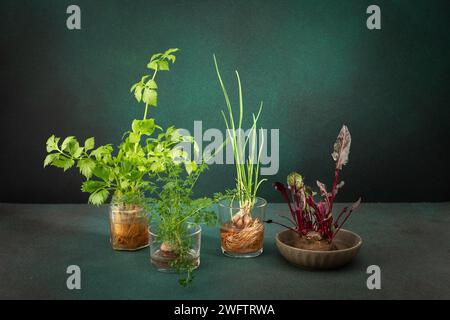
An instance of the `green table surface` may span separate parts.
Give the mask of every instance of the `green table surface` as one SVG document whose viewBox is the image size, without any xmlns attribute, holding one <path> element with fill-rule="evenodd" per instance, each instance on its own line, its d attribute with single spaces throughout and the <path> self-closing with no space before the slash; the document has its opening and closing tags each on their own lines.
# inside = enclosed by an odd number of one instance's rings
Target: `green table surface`
<svg viewBox="0 0 450 320">
<path fill-rule="evenodd" d="M 383 203 L 367 203 L 347 222 L 347 228 L 361 235 L 363 243 L 360 253 L 350 265 L 334 271 L 307 271 L 292 266 L 279 254 L 273 237 L 281 228 L 269 224 L 266 229 L 263 255 L 252 259 L 232 259 L 221 254 L 217 228 L 202 228 L 201 267 L 196 271 L 193 284 L 185 289 L 177 284 L 177 275 L 157 272 L 150 264 L 148 248 L 135 252 L 121 252 L 112 250 L 109 241 L 108 208 L 77 204 L 57 205 L 0 204 L 0 298 L 5 299 L 240 299 L 450 299 L 450 203 L 391 204 Z M 66 286 L 67 277 L 66 270 L 69 265 L 78 265 L 81 269 L 81 290 L 68 290 Z M 366 285 L 368 266 L 374 264 L 381 268 L 381 290 L 369 290 Z M 285 204 L 269 204 L 268 217 L 274 217 L 279 213 L 286 213 Z"/>
</svg>

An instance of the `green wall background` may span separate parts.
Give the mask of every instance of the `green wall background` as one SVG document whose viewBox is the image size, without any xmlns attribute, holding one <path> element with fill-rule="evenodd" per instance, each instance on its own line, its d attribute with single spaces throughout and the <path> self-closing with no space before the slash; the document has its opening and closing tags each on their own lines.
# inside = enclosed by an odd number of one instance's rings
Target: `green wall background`
<svg viewBox="0 0 450 320">
<path fill-rule="evenodd" d="M 219 113 L 224 104 L 213 66 L 212 54 L 216 53 L 229 90 L 235 91 L 234 70 L 238 69 L 242 78 L 247 111 L 256 111 L 260 100 L 264 101 L 265 108 L 260 121 L 264 128 L 280 128 L 280 171 L 270 181 L 283 180 L 292 169 L 302 172 L 311 185 L 317 178 L 330 185 L 332 177 L 331 148 L 343 122 L 349 127 L 353 137 L 350 161 L 343 174 L 346 185 L 339 200 L 350 201 L 361 195 L 364 201 L 449 201 L 448 139 L 450 131 L 449 92 L 450 76 L 449 1 L 355 1 L 315 0 L 273 1 L 254 0 L 240 1 L 110 1 L 44 1 L 2 0 L 0 27 L 2 73 L 1 134 L 3 145 L 0 160 L 2 168 L 0 202 L 86 202 L 88 196 L 79 191 L 81 179 L 76 172 L 65 174 L 55 169 L 42 169 L 45 139 L 52 133 L 60 136 L 75 135 L 82 139 L 94 135 L 98 143 L 117 143 L 133 118 L 142 117 L 142 110 L 129 93 L 129 86 L 143 74 L 150 54 L 176 46 L 182 50 L 172 70 L 159 76 L 159 107 L 151 111 L 162 126 L 174 125 L 192 130 L 194 120 L 202 120 L 204 128 L 225 128 Z M 222 190 L 233 185 L 233 167 L 215 165 L 201 179 L 198 188 L 199 194 Z M 377 3 L 382 9 L 382 30 L 372 32 L 366 28 L 366 7 Z M 66 27 L 66 7 L 71 4 L 80 5 L 82 14 L 82 31 L 69 31 Z M 260 194 L 272 202 L 282 200 L 266 182 Z"/>
</svg>

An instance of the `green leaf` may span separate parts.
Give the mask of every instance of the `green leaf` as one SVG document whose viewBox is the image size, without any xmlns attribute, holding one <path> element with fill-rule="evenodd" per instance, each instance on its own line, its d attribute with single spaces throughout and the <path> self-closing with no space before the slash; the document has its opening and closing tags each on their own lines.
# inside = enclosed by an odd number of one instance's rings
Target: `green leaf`
<svg viewBox="0 0 450 320">
<path fill-rule="evenodd" d="M 108 155 L 112 153 L 113 149 L 111 145 L 104 145 L 106 146 L 101 146 L 91 152 L 91 155 L 95 157 L 98 160 L 100 160 L 103 156 Z"/>
<path fill-rule="evenodd" d="M 180 131 L 181 130 L 177 129 L 170 133 L 171 136 L 171 140 L 174 142 L 182 141 L 183 140 L 183 136 Z"/>
<path fill-rule="evenodd" d="M 162 162 L 155 162 L 150 166 L 150 170 L 154 172 L 160 172 L 164 171 L 164 166 Z"/>
<path fill-rule="evenodd" d="M 68 152 L 72 157 L 77 158 L 82 154 L 83 150 L 83 148 L 80 148 L 78 141 L 72 136 L 68 136 L 63 142 L 61 146 L 61 149 L 64 151 Z"/>
<path fill-rule="evenodd" d="M 140 136 L 138 132 L 132 132 L 131 134 L 130 132 L 129 138 L 129 142 L 132 143 L 139 143 L 140 141 Z"/>
<path fill-rule="evenodd" d="M 138 82 L 139 83 L 135 83 L 130 89 L 130 93 L 134 91 L 135 89 L 140 83 Z"/>
<path fill-rule="evenodd" d="M 187 142 L 194 143 L 195 141 L 194 137 L 192 136 L 184 135 L 186 136 L 182 136 L 182 141 Z"/>
<path fill-rule="evenodd" d="M 143 84 L 145 80 L 150 76 L 148 75 L 144 75 L 141 79 L 140 84 Z"/>
<path fill-rule="evenodd" d="M 73 144 L 73 149 L 71 149 L 71 153 L 73 157 L 77 159 L 82 155 L 84 148 L 79 146 L 77 141 L 77 143 L 75 144 Z"/>
<path fill-rule="evenodd" d="M 137 85 L 139 86 L 136 86 L 134 93 L 135 97 L 138 102 L 140 102 L 142 98 L 142 91 L 143 87 L 141 85 Z"/>
<path fill-rule="evenodd" d="M 135 132 L 139 132 L 140 128 L 140 122 L 141 120 L 134 119 L 132 122 L 132 131 Z"/>
<path fill-rule="evenodd" d="M 56 167 L 61 168 L 65 171 L 66 171 L 74 165 L 74 160 L 66 157 L 65 156 L 61 156 L 57 159 L 53 160 L 52 165 Z"/>
<path fill-rule="evenodd" d="M 171 150 L 170 153 L 172 160 L 174 160 L 181 157 L 182 155 L 182 150 L 178 148 L 175 148 Z"/>
<path fill-rule="evenodd" d="M 100 181 L 91 180 L 83 182 L 83 183 L 81 188 L 82 192 L 92 193 L 100 189 L 105 187 L 106 185 L 105 183 L 101 181 Z"/>
<path fill-rule="evenodd" d="M 186 172 L 187 170 L 188 175 L 189 175 L 194 171 L 197 169 L 197 165 L 195 161 L 191 161 L 189 162 L 185 162 Z"/>
<path fill-rule="evenodd" d="M 58 153 L 54 153 L 52 154 L 48 154 L 45 159 L 44 162 L 44 167 L 48 166 L 48 165 L 52 164 L 52 163 L 54 160 L 59 158 L 59 154 Z"/>
<path fill-rule="evenodd" d="M 167 60 L 169 60 L 173 63 L 175 63 L 176 59 L 176 56 L 172 55 L 168 55 L 166 56 Z"/>
<path fill-rule="evenodd" d="M 146 88 L 147 87 L 150 89 L 157 89 L 158 87 L 156 81 L 154 79 L 150 79 L 146 84 Z"/>
<path fill-rule="evenodd" d="M 93 204 L 94 205 L 98 205 L 96 206 L 103 204 L 107 199 L 109 195 L 109 191 L 105 189 L 102 189 L 98 191 L 93 193 L 89 196 L 89 202 Z"/>
<path fill-rule="evenodd" d="M 143 92 L 142 101 L 147 104 L 149 104 L 150 96 L 151 89 L 147 88 L 145 88 Z"/>
<path fill-rule="evenodd" d="M 151 57 L 150 61 L 152 61 L 161 56 L 162 56 L 162 53 L 156 53 L 158 54 L 153 54 Z"/>
<path fill-rule="evenodd" d="M 178 52 L 180 49 L 178 48 L 169 48 L 169 49 L 165 51 L 164 55 L 167 56 L 172 53 Z"/>
<path fill-rule="evenodd" d="M 75 137 L 73 136 L 69 136 L 65 138 L 61 146 L 61 150 L 66 151 L 66 149 L 68 149 L 70 144 L 74 141 L 75 141 Z"/>
<path fill-rule="evenodd" d="M 120 172 L 124 175 L 128 173 L 132 170 L 133 165 L 131 161 L 125 160 L 121 162 Z"/>
<path fill-rule="evenodd" d="M 160 153 L 164 150 L 164 146 L 161 144 L 157 144 L 155 148 L 154 147 L 154 152 L 156 153 Z"/>
<path fill-rule="evenodd" d="M 155 123 L 154 119 L 148 119 L 140 121 L 140 130 L 142 134 L 149 135 L 149 136 L 154 132 L 155 128 Z"/>
<path fill-rule="evenodd" d="M 138 120 L 134 119 L 132 123 L 132 128 L 133 132 L 137 135 L 130 138 L 130 142 L 135 143 L 139 142 L 139 137 L 138 133 L 144 134 L 146 135 L 150 135 L 154 132 L 155 128 L 155 126 L 154 119 Z"/>
<path fill-rule="evenodd" d="M 120 186 L 123 190 L 124 189 L 128 188 L 129 184 L 130 183 L 126 180 L 124 180 L 120 182 Z"/>
<path fill-rule="evenodd" d="M 143 96 L 142 101 L 152 106 L 157 106 L 157 91 L 156 91 L 152 89 L 145 88 Z"/>
<path fill-rule="evenodd" d="M 169 69 L 169 63 L 167 61 L 161 60 L 157 62 L 158 64 L 158 66 L 159 70 L 164 71 L 168 71 Z"/>
<path fill-rule="evenodd" d="M 94 137 L 91 137 L 87 139 L 84 144 L 84 150 L 87 151 L 88 151 L 94 148 L 95 146 L 95 141 Z"/>
<path fill-rule="evenodd" d="M 80 173 L 88 179 L 90 179 L 92 176 L 93 170 L 95 169 L 96 165 L 95 161 L 89 158 L 83 158 L 85 159 L 80 159 L 77 164 L 77 166 L 80 170 Z"/>
<path fill-rule="evenodd" d="M 155 106 L 156 108 L 157 104 L 157 91 L 153 90 L 151 90 L 150 92 L 149 105 L 151 106 Z"/>
<path fill-rule="evenodd" d="M 196 155 L 198 155 L 200 151 L 199 152 L 199 147 L 196 141 L 194 139 L 193 143 L 194 153 Z"/>
<path fill-rule="evenodd" d="M 154 60 L 156 61 L 152 61 L 147 64 L 147 68 L 154 70 L 158 70 L 158 60 Z"/>
<path fill-rule="evenodd" d="M 92 172 L 94 176 L 95 176 L 107 182 L 108 180 L 109 182 L 110 174 L 110 170 L 108 167 L 100 165 L 97 165 Z"/>
<path fill-rule="evenodd" d="M 58 149 L 58 145 L 60 138 L 56 138 L 53 134 L 51 137 L 49 137 L 46 143 L 46 149 L 48 153 L 54 151 Z"/>
</svg>

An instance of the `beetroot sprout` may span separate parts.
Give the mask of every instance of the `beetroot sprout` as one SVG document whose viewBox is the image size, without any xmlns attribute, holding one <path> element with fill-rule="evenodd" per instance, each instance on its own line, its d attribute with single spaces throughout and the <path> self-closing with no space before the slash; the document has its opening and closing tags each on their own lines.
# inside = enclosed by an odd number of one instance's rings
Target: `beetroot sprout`
<svg viewBox="0 0 450 320">
<path fill-rule="evenodd" d="M 361 203 L 361 198 L 351 205 L 342 209 L 334 221 L 332 211 L 335 198 L 340 188 L 344 186 L 344 181 L 339 181 L 341 171 L 343 166 L 348 163 L 351 141 L 351 136 L 348 128 L 344 125 L 340 131 L 334 146 L 332 157 L 335 162 L 335 166 L 334 179 L 331 192 L 328 192 L 326 186 L 322 182 L 318 181 L 316 183 L 319 189 L 317 193 L 305 184 L 301 175 L 295 172 L 290 173 L 287 178 L 287 185 L 279 182 L 273 183 L 274 188 L 280 192 L 284 200 L 288 205 L 291 214 L 291 218 L 285 217 L 291 225 L 291 226 L 272 220 L 265 221 L 268 223 L 275 223 L 291 230 L 302 236 L 313 238 L 320 240 L 324 239 L 331 243 L 334 237 L 339 231 L 353 212 L 358 209 Z"/>
</svg>

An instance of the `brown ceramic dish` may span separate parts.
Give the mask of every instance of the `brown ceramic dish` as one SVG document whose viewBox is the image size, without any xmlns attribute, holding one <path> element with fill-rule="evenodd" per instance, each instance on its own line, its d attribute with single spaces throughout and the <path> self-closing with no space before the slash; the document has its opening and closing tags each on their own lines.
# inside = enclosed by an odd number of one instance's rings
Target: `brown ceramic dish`
<svg viewBox="0 0 450 320">
<path fill-rule="evenodd" d="M 327 251 L 318 251 L 302 249 L 293 246 L 297 236 L 297 234 L 290 230 L 283 231 L 277 234 L 276 239 L 276 243 L 279 250 L 283 257 L 291 263 L 299 267 L 310 269 L 333 269 L 341 267 L 349 263 L 357 254 L 362 244 L 362 240 L 360 236 L 350 231 L 343 229 L 341 229 L 335 237 L 333 243 L 336 248 L 335 250 Z"/>
</svg>

